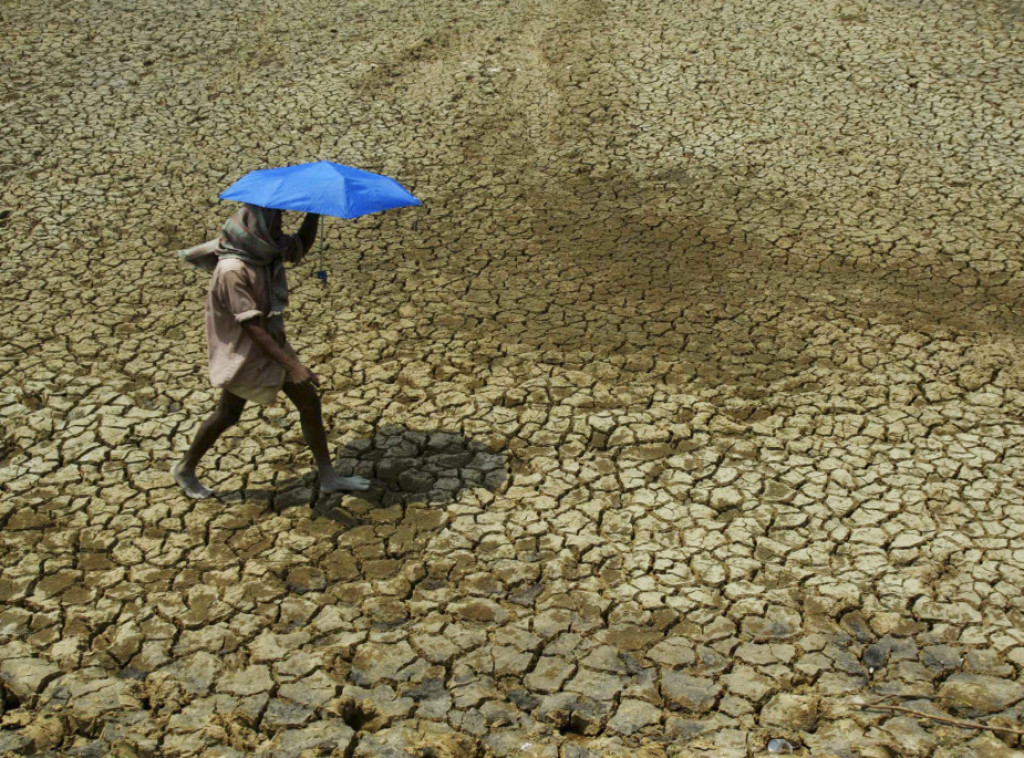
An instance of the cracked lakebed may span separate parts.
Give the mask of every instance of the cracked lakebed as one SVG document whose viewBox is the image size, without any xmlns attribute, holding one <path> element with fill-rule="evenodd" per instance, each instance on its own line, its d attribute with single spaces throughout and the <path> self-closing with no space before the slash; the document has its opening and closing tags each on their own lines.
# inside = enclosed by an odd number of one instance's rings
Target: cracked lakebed
<svg viewBox="0 0 1024 758">
<path fill-rule="evenodd" d="M 1024 20 L 1013 3 L 736 3 L 552 2 L 286 3 L 139 0 L 128 6 L 7 0 L 2 7 L 0 164 L 0 754 L 204 756 L 263 755 L 592 757 L 751 756 L 783 738 L 808 756 L 1020 756 L 1020 738 L 865 708 L 875 702 L 1018 729 L 1024 714 L 1024 358 L 1024 159 L 1021 152 Z M 202 306 L 207 279 L 179 264 L 173 250 L 208 239 L 232 209 L 215 194 L 249 169 L 328 158 L 395 176 L 425 202 L 422 208 L 324 224 L 329 286 L 319 286 L 314 258 L 291 271 L 290 339 L 323 381 L 325 421 L 341 471 L 374 478 L 370 493 L 319 499 L 293 409 L 250 409 L 205 460 L 201 473 L 224 497 L 196 503 L 182 497 L 167 473 L 216 399 L 206 380 Z"/>
</svg>

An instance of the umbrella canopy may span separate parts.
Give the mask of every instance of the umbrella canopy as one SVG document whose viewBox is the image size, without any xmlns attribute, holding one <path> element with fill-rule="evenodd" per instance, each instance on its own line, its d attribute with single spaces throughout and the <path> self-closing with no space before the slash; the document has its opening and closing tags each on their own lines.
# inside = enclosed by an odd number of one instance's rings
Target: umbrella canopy
<svg viewBox="0 0 1024 758">
<path fill-rule="evenodd" d="M 221 199 L 245 202 L 268 208 L 309 212 L 349 219 L 397 207 L 422 205 L 420 201 L 392 178 L 328 161 L 252 171 L 244 176 L 220 194 Z"/>
</svg>

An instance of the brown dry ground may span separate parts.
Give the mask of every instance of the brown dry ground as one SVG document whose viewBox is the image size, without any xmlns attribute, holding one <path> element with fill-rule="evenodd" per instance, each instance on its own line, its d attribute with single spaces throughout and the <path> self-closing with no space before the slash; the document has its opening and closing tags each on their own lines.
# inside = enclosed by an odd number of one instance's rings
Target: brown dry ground
<svg viewBox="0 0 1024 758">
<path fill-rule="evenodd" d="M 1024 268 L 1024 11 L 1013 0 L 779 2 L 514 1 L 0 0 L 0 682 L 0 752 L 60 755 L 636 756 L 760 754 L 774 736 L 813 756 L 1012 756 L 1016 738 L 862 708 L 877 701 L 1005 726 L 1024 715 L 1024 504 Z M 167 472 L 216 398 L 205 378 L 202 307 L 206 277 L 180 265 L 172 251 L 210 237 L 230 210 L 215 194 L 249 169 L 327 158 L 394 175 L 421 197 L 425 207 L 326 225 L 331 285 L 321 290 L 309 262 L 292 271 L 292 341 L 325 382 L 324 405 L 342 467 L 377 479 L 368 498 L 310 504 L 315 485 L 291 409 L 250 410 L 207 460 L 203 475 L 223 497 L 190 503 L 173 488 Z"/>
</svg>

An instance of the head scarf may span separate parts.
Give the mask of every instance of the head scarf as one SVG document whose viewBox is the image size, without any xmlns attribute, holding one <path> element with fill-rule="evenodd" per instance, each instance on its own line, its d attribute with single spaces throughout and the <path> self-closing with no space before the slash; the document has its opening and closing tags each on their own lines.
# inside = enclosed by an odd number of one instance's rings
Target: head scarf
<svg viewBox="0 0 1024 758">
<path fill-rule="evenodd" d="M 246 203 L 224 223 L 219 238 L 179 252 L 179 256 L 186 262 L 211 272 L 221 258 L 234 258 L 256 267 L 269 267 L 265 277 L 268 284 L 270 311 L 268 315 L 268 330 L 273 334 L 283 333 L 283 312 L 288 303 L 288 287 L 283 258 L 289 251 L 294 238 L 283 234 L 281 228 L 281 211 Z"/>
</svg>

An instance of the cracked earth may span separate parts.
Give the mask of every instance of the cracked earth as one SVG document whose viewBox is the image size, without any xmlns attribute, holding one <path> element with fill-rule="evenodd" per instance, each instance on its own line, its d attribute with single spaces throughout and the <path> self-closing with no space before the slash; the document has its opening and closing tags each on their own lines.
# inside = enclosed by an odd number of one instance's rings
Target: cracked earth
<svg viewBox="0 0 1024 758">
<path fill-rule="evenodd" d="M 0 0 L 0 338 L 0 754 L 160 756 L 739 756 L 762 754 L 772 738 L 812 756 L 1020 756 L 1020 737 L 866 708 L 873 703 L 1018 729 L 1024 715 L 1024 268 L 1024 15 L 1016 2 L 706 2 L 345 2 Z M 325 226 L 328 287 L 315 280 L 316 255 L 292 271 L 291 336 L 300 353 L 323 378 L 326 421 L 341 470 L 374 478 L 369 494 L 320 501 L 292 408 L 249 409 L 200 469 L 220 499 L 186 501 L 167 474 L 216 400 L 207 382 L 202 311 L 207 276 L 184 268 L 173 251 L 209 239 L 233 208 L 215 195 L 248 170 L 321 158 L 395 175 L 425 206 Z"/>
</svg>

